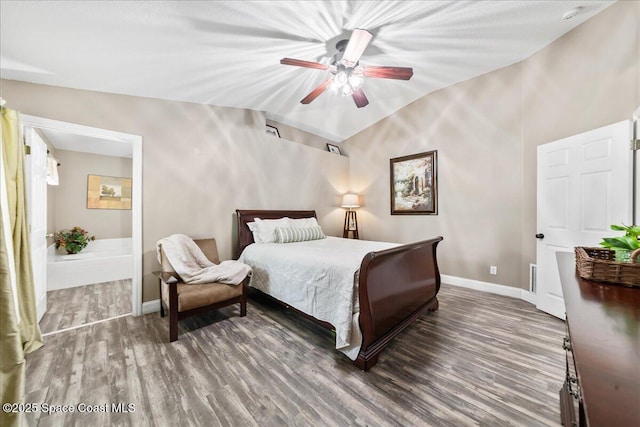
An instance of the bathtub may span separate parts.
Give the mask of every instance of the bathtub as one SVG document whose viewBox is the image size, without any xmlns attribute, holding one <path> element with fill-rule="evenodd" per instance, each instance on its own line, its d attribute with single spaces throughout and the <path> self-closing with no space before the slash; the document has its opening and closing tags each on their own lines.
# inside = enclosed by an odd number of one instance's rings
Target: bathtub
<svg viewBox="0 0 640 427">
<path fill-rule="evenodd" d="M 102 239 L 93 241 L 80 253 L 71 255 L 56 253 L 55 246 L 51 245 L 48 249 L 47 278 L 47 290 L 55 290 L 111 281 L 132 278 L 133 272 L 132 238 L 121 238 L 119 239 Z"/>
</svg>

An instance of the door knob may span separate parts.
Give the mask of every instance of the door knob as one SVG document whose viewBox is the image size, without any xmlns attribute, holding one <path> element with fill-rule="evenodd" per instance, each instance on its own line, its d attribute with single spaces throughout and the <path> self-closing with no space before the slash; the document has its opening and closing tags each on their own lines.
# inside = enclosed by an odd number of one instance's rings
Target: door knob
<svg viewBox="0 0 640 427">
<path fill-rule="evenodd" d="M 544 239 L 545 236 L 543 235 L 545 234 L 539 233 L 534 236 L 538 239 Z"/>
</svg>

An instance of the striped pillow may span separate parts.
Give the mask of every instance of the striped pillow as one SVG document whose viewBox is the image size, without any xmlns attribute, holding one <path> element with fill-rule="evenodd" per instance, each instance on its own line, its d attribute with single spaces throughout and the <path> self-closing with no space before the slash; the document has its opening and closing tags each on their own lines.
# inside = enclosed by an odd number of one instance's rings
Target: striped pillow
<svg viewBox="0 0 640 427">
<path fill-rule="evenodd" d="M 323 239 L 326 237 L 321 227 L 319 225 L 314 227 L 295 228 L 283 227 L 276 227 L 275 232 L 275 243 L 287 243 L 307 241 Z"/>
</svg>

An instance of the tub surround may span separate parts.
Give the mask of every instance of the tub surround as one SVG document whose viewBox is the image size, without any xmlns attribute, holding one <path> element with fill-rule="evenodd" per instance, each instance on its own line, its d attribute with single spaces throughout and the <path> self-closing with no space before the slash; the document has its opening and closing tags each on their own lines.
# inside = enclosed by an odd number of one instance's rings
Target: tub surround
<svg viewBox="0 0 640 427">
<path fill-rule="evenodd" d="M 92 284 L 128 279 L 132 278 L 133 274 L 132 243 L 132 238 L 122 238 L 118 239 L 103 239 L 92 241 L 81 253 L 70 255 L 56 253 L 55 246 L 51 245 L 48 249 L 47 280 L 47 291 L 57 290 Z"/>
</svg>

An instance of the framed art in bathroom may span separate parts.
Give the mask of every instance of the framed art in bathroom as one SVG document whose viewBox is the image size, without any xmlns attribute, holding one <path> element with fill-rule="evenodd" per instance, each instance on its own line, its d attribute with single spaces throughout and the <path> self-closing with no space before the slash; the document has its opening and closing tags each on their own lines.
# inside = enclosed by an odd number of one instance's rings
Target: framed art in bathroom
<svg viewBox="0 0 640 427">
<path fill-rule="evenodd" d="M 88 175 L 87 186 L 87 209 L 105 209 L 130 210 L 132 205 L 132 179 L 130 178 L 95 175 Z"/>
</svg>

